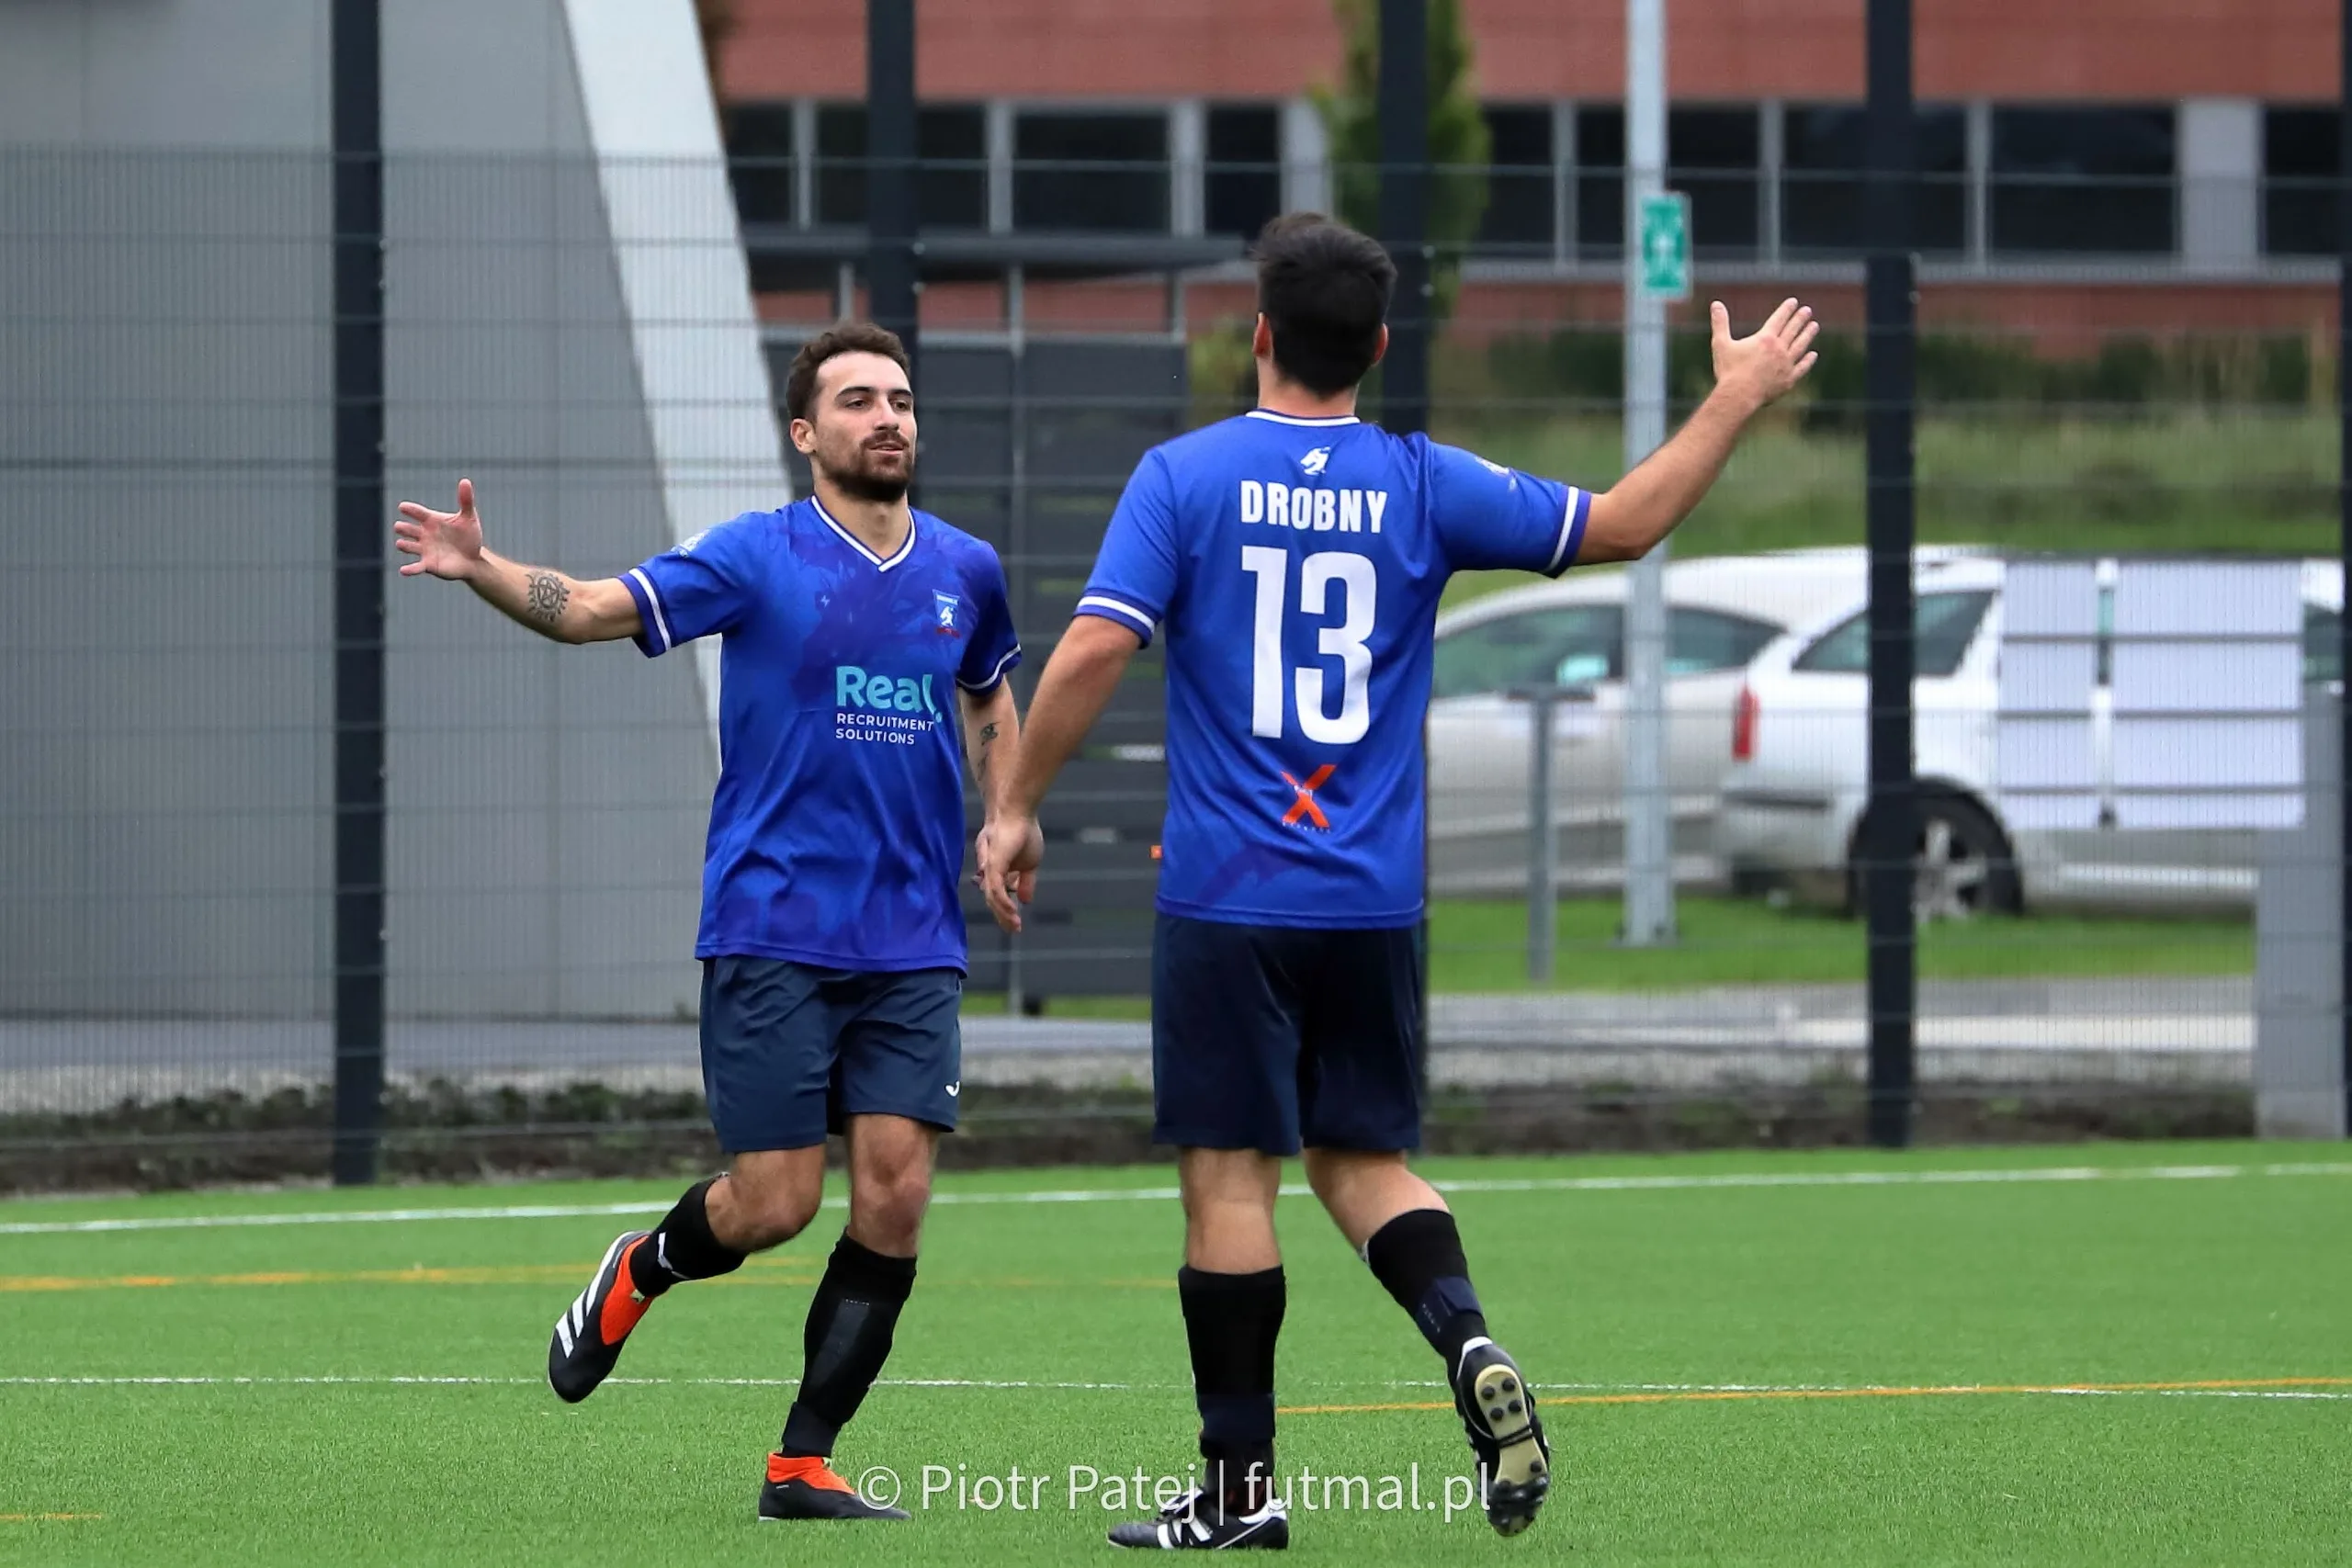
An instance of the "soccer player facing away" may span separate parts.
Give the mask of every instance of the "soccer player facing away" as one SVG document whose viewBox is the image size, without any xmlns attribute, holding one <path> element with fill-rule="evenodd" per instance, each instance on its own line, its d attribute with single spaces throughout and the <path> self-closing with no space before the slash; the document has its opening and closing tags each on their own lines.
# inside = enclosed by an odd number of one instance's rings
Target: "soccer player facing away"
<svg viewBox="0 0 2352 1568">
<path fill-rule="evenodd" d="M 1420 1139 L 1420 1003 L 1414 942 L 1423 904 L 1424 723 L 1439 597 L 1453 570 L 1515 567 L 1555 575 L 1570 565 L 1640 558 L 1708 491 L 1748 422 L 1809 371 L 1816 324 L 1791 299 L 1753 337 L 1733 339 L 1724 306 L 1713 307 L 1713 390 L 1675 438 L 1601 494 L 1516 472 L 1417 434 L 1399 437 L 1357 419 L 1357 385 L 1384 352 L 1394 266 L 1376 243 L 1320 215 L 1291 214 L 1271 223 L 1257 245 L 1261 310 L 1253 335 L 1260 407 L 1155 448 L 1130 479 L 1071 624 L 1033 698 L 1022 750 L 979 849 L 981 876 L 1000 920 L 1012 920 L 1040 852 L 1035 811 L 1142 645 L 1167 638 L 1169 803 L 1157 900 L 1153 995 L 1155 1140 L 1178 1145 L 1187 1236 L 1179 1285 L 1200 1415 L 1205 1485 L 1154 1519 L 1119 1526 L 1115 1544 L 1167 1548 L 1286 1545 L 1289 1524 L 1272 1480 L 1275 1345 L 1286 1296 L 1272 1214 L 1283 1157 L 1302 1151 L 1310 1185 L 1347 1239 L 1440 1354 L 1482 1476 L 1488 1520 L 1507 1536 L 1531 1524 L 1549 1485 L 1549 1453 L 1522 1374 L 1489 1334 L 1453 1214 L 1406 1161 Z"/>
<path fill-rule="evenodd" d="M 582 581 L 485 550 L 469 481 L 460 480 L 455 514 L 403 502 L 397 547 L 419 558 L 401 570 L 463 581 L 507 616 L 558 642 L 631 638 L 650 657 L 712 633 L 723 637 L 719 775 L 713 802 L 696 953 L 702 961 L 701 1052 L 708 1107 L 729 1168 L 690 1188 L 653 1230 L 621 1235 L 557 1324 L 549 1348 L 548 1381 L 566 1402 L 584 1400 L 610 1372 L 650 1303 L 678 1283 L 720 1276 L 801 1233 L 820 1210 L 828 1129 L 847 1135 L 851 1211 L 805 1321 L 805 1370 L 757 1505 L 761 1519 L 907 1517 L 864 1498 L 829 1466 L 836 1439 L 880 1371 L 911 1288 L 937 1134 L 955 1126 L 960 1081 L 958 1012 L 967 944 L 958 897 L 965 824 L 954 720 L 992 815 L 1019 723 L 1006 675 L 1020 659 L 1001 563 L 989 546 L 908 504 L 917 429 L 903 349 L 894 333 L 869 324 L 843 324 L 810 341 L 790 368 L 786 398 L 793 443 L 813 468 L 813 495 L 777 511 L 745 513 L 614 579 Z"/>
</svg>

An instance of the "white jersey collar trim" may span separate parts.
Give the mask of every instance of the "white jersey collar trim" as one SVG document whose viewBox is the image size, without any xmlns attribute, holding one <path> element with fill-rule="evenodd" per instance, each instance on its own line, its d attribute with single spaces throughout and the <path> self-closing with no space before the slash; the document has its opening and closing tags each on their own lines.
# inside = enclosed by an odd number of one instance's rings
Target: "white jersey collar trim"
<svg viewBox="0 0 2352 1568">
<path fill-rule="evenodd" d="M 1351 425 L 1361 423 L 1359 416 L 1353 414 L 1334 416 L 1306 417 L 1289 415 L 1261 408 L 1249 411 L 1246 417 L 1289 425 L 1306 427 L 1325 427 Z"/>
<path fill-rule="evenodd" d="M 877 570 L 887 571 L 906 559 L 912 551 L 919 529 L 910 510 L 910 527 L 904 540 L 897 550 L 887 559 L 879 556 L 833 518 L 813 492 L 808 499 L 815 514 L 850 547 Z"/>
</svg>

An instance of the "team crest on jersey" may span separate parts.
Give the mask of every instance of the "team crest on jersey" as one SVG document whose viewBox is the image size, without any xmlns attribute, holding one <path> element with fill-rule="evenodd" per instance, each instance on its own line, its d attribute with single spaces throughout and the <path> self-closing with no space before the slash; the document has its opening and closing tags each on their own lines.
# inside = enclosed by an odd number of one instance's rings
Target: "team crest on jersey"
<svg viewBox="0 0 2352 1568">
<path fill-rule="evenodd" d="M 959 596 L 933 591 L 937 617 L 936 630 L 942 635 L 955 635 L 958 629 L 956 623 L 956 613 L 960 604 Z"/>
<path fill-rule="evenodd" d="M 1318 477 L 1326 471 L 1330 455 L 1330 447 L 1325 446 L 1311 450 L 1301 458 L 1300 466 L 1304 473 L 1310 477 Z"/>
</svg>

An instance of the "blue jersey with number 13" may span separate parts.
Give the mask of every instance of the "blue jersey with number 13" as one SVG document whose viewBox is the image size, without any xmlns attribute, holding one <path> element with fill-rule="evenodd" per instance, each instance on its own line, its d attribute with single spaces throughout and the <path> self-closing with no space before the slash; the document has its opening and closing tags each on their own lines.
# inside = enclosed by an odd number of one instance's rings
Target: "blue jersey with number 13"
<svg viewBox="0 0 2352 1568">
<path fill-rule="evenodd" d="M 1576 560 L 1590 504 L 1588 492 L 1506 468 L 1419 435 L 1399 437 L 1352 418 L 1301 419 L 1260 410 L 1190 434 L 1148 453 L 1120 500 L 1078 610 L 1166 640 L 1169 791 L 1158 906 L 1164 913 L 1234 923 L 1334 928 L 1396 927 L 1418 921 L 1423 903 L 1423 723 L 1430 689 L 1432 629 L 1442 588 L 1453 570 L 1517 568 L 1555 575 Z"/>
</svg>

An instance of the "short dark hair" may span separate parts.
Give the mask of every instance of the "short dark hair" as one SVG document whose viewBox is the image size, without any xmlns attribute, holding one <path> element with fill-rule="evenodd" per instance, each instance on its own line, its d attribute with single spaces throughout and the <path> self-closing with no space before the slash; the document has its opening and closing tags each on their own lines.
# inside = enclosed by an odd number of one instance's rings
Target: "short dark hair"
<svg viewBox="0 0 2352 1568">
<path fill-rule="evenodd" d="M 873 322 L 843 321 L 808 340 L 797 354 L 787 376 L 785 401 L 789 419 L 808 420 L 820 367 L 831 358 L 849 353 L 871 353 L 888 358 L 910 375 L 910 364 L 901 339 L 894 333 Z"/>
<path fill-rule="evenodd" d="M 1396 266 L 1381 245 L 1367 236 L 1320 213 L 1301 212 L 1281 215 L 1266 224 L 1251 252 L 1259 273 L 1259 303 L 1271 329 L 1273 362 L 1284 376 L 1317 394 L 1332 396 L 1358 384 L 1378 357 L 1382 327 L 1396 277 Z"/>
</svg>

